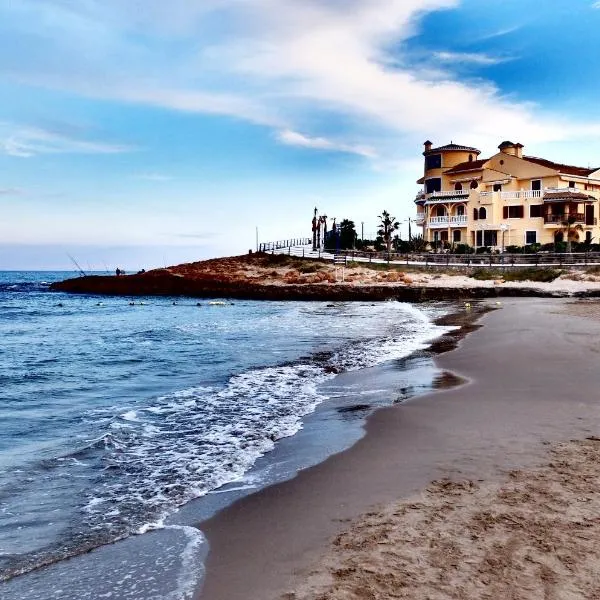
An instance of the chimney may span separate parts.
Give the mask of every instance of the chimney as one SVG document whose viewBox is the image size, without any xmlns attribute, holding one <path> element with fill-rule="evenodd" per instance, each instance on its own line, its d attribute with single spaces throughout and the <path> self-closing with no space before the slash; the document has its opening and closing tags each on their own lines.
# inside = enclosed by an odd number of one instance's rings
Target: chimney
<svg viewBox="0 0 600 600">
<path fill-rule="evenodd" d="M 424 143 L 425 152 L 429 152 L 431 150 L 432 146 L 432 142 L 428 140 Z"/>
<path fill-rule="evenodd" d="M 498 147 L 501 152 L 515 157 L 522 158 L 523 154 L 523 145 L 519 143 L 514 143 L 510 141 L 504 141 Z"/>
</svg>

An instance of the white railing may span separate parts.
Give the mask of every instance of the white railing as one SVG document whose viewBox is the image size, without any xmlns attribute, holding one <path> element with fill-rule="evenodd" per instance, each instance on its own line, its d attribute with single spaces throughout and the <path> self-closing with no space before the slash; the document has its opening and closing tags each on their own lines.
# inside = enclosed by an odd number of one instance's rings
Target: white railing
<svg viewBox="0 0 600 600">
<path fill-rule="evenodd" d="M 503 200 L 514 200 L 527 199 L 542 198 L 542 190 L 521 190 L 519 191 L 512 191 L 500 192 L 500 198 Z"/>
<path fill-rule="evenodd" d="M 552 188 L 549 187 L 545 188 L 545 193 L 581 193 L 582 191 L 583 190 L 577 188 L 571 187 L 560 187 Z"/>
<path fill-rule="evenodd" d="M 457 195 L 465 196 L 469 196 L 469 190 L 452 190 L 448 191 L 437 191 L 430 194 L 429 195 L 430 198 L 442 197 L 453 196 L 459 196 Z"/>
<path fill-rule="evenodd" d="M 459 216 L 441 216 L 431 217 L 429 220 L 429 226 L 460 225 L 466 225 L 467 221 L 467 215 L 461 215 Z"/>
</svg>

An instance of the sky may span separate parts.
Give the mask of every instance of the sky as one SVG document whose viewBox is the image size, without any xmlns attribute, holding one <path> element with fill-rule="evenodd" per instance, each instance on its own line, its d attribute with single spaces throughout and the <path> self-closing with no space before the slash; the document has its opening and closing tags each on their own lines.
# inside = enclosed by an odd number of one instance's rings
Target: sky
<svg viewBox="0 0 600 600">
<path fill-rule="evenodd" d="M 351 219 L 368 235 L 377 229 L 378 215 L 385 209 L 402 222 L 401 235 L 407 238 L 407 219 L 415 215 L 414 199 L 422 169 L 423 142 L 430 138 L 436 146 L 453 142 L 477 147 L 490 157 L 504 139 L 523 143 L 527 154 L 584 166 L 600 166 L 600 79 L 598 75 L 600 2 L 581 0 L 267 0 L 0 0 L 0 269 L 72 269 L 72 257 L 86 270 L 142 269 L 246 252 L 260 242 L 310 236 L 313 208 L 330 218 Z"/>
</svg>

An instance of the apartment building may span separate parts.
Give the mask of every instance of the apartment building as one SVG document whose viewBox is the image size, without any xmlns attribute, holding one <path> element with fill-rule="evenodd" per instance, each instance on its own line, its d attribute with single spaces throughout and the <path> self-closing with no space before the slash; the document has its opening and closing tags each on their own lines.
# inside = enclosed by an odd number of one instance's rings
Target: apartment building
<svg viewBox="0 0 600 600">
<path fill-rule="evenodd" d="M 543 244 L 562 241 L 569 235 L 572 241 L 592 240 L 596 243 L 600 242 L 598 219 L 600 191 L 600 168 L 586 168 L 562 164 L 541 158 L 523 155 L 523 144 L 506 141 L 500 144 L 498 153 L 489 158 L 480 158 L 481 152 L 475 148 L 452 143 L 436 148 L 428 140 L 424 145 L 424 176 L 416 182 L 424 186 L 415 199 L 417 207 L 417 225 L 423 226 L 423 238 L 429 242 L 462 243 L 477 247 L 486 246 L 501 250 L 510 245 Z M 573 224 L 568 230 L 563 224 L 566 220 Z"/>
</svg>

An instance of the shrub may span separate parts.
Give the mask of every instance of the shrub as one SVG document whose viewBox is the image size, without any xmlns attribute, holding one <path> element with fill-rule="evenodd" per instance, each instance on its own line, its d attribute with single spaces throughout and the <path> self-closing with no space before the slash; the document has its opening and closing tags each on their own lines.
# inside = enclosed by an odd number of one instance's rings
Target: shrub
<svg viewBox="0 0 600 600">
<path fill-rule="evenodd" d="M 562 271 L 550 268 L 538 268 L 532 267 L 530 268 L 523 268 L 502 270 L 481 268 L 473 271 L 470 276 L 477 280 L 495 280 L 501 278 L 507 281 L 521 281 L 544 282 L 551 282 L 561 275 Z"/>
<path fill-rule="evenodd" d="M 319 271 L 321 266 L 314 263 L 309 263 L 307 264 L 302 264 L 296 267 L 299 272 L 302 273 L 308 274 L 309 273 L 315 273 Z"/>
<path fill-rule="evenodd" d="M 473 248 L 467 244 L 465 244 L 459 243 L 461 244 L 456 244 L 454 248 L 454 253 L 457 254 L 462 255 L 471 254 L 475 252 L 474 248 Z"/>
</svg>

